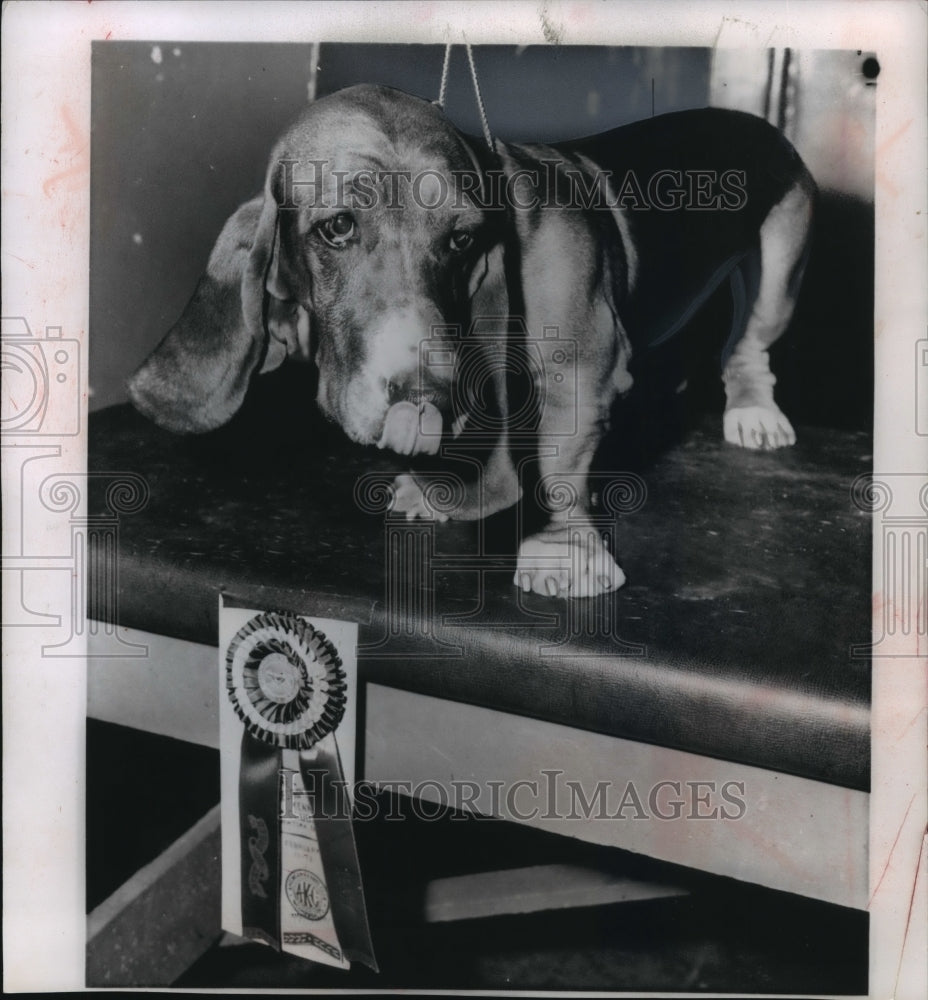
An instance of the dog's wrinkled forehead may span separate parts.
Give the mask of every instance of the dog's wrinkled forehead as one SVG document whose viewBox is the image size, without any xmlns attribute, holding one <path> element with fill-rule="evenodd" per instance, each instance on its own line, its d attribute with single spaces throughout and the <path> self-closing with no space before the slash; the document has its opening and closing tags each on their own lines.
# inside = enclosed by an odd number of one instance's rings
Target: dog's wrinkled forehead
<svg viewBox="0 0 928 1000">
<path fill-rule="evenodd" d="M 478 164 L 466 142 L 438 108 L 428 101 L 381 86 L 361 85 L 337 92 L 313 103 L 279 140 L 271 160 L 278 202 L 315 214 L 344 205 L 348 196 L 363 190 L 369 198 L 373 191 L 398 201 L 410 195 L 427 205 L 454 194 L 439 189 L 456 183 L 463 174 L 478 172 Z"/>
</svg>

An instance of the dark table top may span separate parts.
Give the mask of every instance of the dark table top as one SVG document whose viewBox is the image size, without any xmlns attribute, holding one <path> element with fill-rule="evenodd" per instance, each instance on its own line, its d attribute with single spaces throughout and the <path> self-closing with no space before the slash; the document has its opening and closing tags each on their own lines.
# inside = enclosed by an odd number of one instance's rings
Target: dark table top
<svg viewBox="0 0 928 1000">
<path fill-rule="evenodd" d="M 628 458 L 647 487 L 647 501 L 614 522 L 617 557 L 629 580 L 616 594 L 579 602 L 525 595 L 511 585 L 520 511 L 513 509 L 481 523 L 405 524 L 358 504 L 361 476 L 405 471 L 401 457 L 354 446 L 300 403 L 281 402 L 286 383 L 267 378 L 263 389 L 228 427 L 207 436 L 182 438 L 160 431 L 126 405 L 99 411 L 90 419 L 89 468 L 97 473 L 142 475 L 150 492 L 145 508 L 119 518 L 118 619 L 121 624 L 203 643 L 217 642 L 219 591 L 252 605 L 361 622 L 361 679 L 859 788 L 869 784 L 869 661 L 852 657 L 850 647 L 870 639 L 870 517 L 851 503 L 850 484 L 871 466 L 868 434 L 799 427 L 799 445 L 781 453 L 749 453 L 723 444 L 719 418 L 702 424 L 659 456 Z M 396 531 L 433 554 L 419 582 L 386 570 L 386 538 Z M 95 477 L 90 512 L 103 511 L 109 475 Z M 604 464 L 622 470 L 627 456 Z"/>
</svg>

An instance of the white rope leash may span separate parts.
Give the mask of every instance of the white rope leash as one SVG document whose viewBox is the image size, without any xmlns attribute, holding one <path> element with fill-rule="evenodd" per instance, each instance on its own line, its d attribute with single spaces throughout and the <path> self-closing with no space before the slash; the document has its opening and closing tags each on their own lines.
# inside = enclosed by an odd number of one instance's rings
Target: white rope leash
<svg viewBox="0 0 928 1000">
<path fill-rule="evenodd" d="M 496 154 L 496 148 L 495 141 L 490 130 L 482 95 L 480 90 L 476 68 L 471 47 L 469 43 L 465 43 L 466 51 L 470 67 L 474 89 L 485 140 L 491 151 Z"/>
<path fill-rule="evenodd" d="M 481 91 L 471 45 L 465 41 L 465 49 L 467 56 L 484 138 L 491 151 L 496 154 L 496 147 L 495 140 L 491 132 Z M 451 58 L 452 44 L 448 43 L 445 49 L 439 93 L 436 103 L 439 108 L 444 109 Z"/>
<path fill-rule="evenodd" d="M 439 108 L 443 110 L 446 96 L 447 86 L 452 48 L 452 43 L 446 45 L 441 77 L 440 88 L 438 100 L 435 102 Z"/>
</svg>

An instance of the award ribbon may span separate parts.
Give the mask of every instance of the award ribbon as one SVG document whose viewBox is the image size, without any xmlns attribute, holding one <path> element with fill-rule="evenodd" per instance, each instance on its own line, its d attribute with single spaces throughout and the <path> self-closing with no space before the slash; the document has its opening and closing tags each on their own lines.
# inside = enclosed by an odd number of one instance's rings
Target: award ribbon
<svg viewBox="0 0 928 1000">
<path fill-rule="evenodd" d="M 335 733 L 346 709 L 346 679 L 338 653 L 325 635 L 297 616 L 267 611 L 252 617 L 234 636 L 225 655 L 225 691 L 243 725 L 238 792 L 241 869 L 241 911 L 243 935 L 306 958 L 347 968 L 353 959 L 377 968 L 372 950 L 347 793 Z"/>
</svg>

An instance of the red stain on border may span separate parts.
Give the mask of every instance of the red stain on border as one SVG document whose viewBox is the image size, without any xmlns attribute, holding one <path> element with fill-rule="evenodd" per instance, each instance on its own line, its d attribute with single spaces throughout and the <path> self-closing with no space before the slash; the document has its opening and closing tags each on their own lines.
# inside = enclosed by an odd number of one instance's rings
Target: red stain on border
<svg viewBox="0 0 928 1000">
<path fill-rule="evenodd" d="M 889 147 L 893 144 L 908 130 L 914 120 L 910 118 L 899 127 L 895 132 L 880 143 L 876 150 L 877 159 L 884 155 Z"/>
<path fill-rule="evenodd" d="M 35 261 L 31 261 L 27 259 L 10 252 L 6 252 L 6 256 L 18 261 L 31 270 L 35 270 L 37 265 Z"/>
<path fill-rule="evenodd" d="M 876 163 L 880 162 L 885 158 L 887 150 L 907 131 L 912 123 L 912 119 L 909 119 L 890 136 L 878 145 L 876 152 Z M 877 169 L 875 173 L 875 183 L 884 193 L 893 198 L 897 197 L 899 193 L 898 187 L 893 184 L 885 170 Z"/>
<path fill-rule="evenodd" d="M 868 910 L 872 905 L 874 900 L 879 891 L 887 871 L 890 865 L 900 837 L 910 811 L 916 796 L 913 795 L 909 803 L 898 829 L 892 846 L 887 857 L 876 885 L 871 893 L 868 905 Z"/>
<path fill-rule="evenodd" d="M 894 984 L 894 995 L 898 994 L 899 982 L 911 925 L 912 916 L 921 874 L 921 855 L 925 848 L 925 838 L 923 837 L 922 845 L 916 865 L 916 870 L 910 895 L 905 927 L 896 972 Z"/>
<path fill-rule="evenodd" d="M 803 874 L 802 869 L 791 857 L 779 848 L 759 831 L 753 830 L 749 827 L 741 826 L 737 832 L 774 859 L 780 867 L 796 875 Z"/>
<path fill-rule="evenodd" d="M 89 152 L 89 142 L 82 133 L 67 105 L 62 105 L 59 114 L 67 136 L 65 143 L 59 148 L 59 156 L 69 159 L 71 166 L 47 178 L 42 185 L 43 193 L 49 198 L 54 188 L 64 182 L 77 180 L 86 176 L 90 169 Z M 75 189 L 78 185 L 70 182 L 68 189 Z"/>
</svg>

